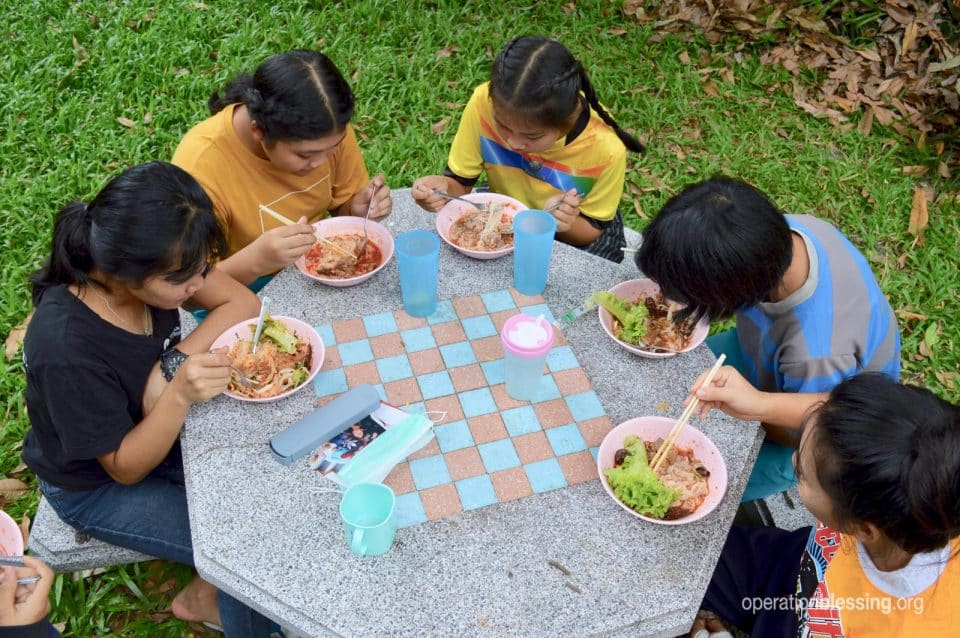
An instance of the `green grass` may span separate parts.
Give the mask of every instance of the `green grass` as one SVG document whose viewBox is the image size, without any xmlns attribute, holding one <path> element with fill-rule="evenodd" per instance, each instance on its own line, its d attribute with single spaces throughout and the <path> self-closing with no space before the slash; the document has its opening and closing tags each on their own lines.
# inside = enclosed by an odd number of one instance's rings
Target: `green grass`
<svg viewBox="0 0 960 638">
<path fill-rule="evenodd" d="M 944 374 L 958 369 L 958 197 L 958 183 L 931 182 L 937 194 L 923 246 L 915 246 L 907 228 L 915 178 L 902 174 L 901 166 L 934 163 L 933 150 L 893 139 L 879 126 L 869 138 L 804 114 L 782 90 L 791 84 L 785 71 L 761 65 L 749 49 L 738 56 L 692 37 L 668 36 L 661 42 L 650 42 L 651 29 L 623 22 L 616 2 L 579 1 L 568 14 L 561 3 L 436 1 L 407 10 L 406 3 L 387 1 L 249 3 L 233 0 L 198 2 L 8 2 L 3 30 L 7 51 L 0 61 L 0 95 L 5 96 L 0 122 L 0 205 L 4 226 L 0 246 L 0 333 L 6 333 L 29 312 L 28 274 L 40 264 L 48 248 L 51 222 L 58 208 L 73 198 L 87 199 L 121 168 L 151 159 L 168 159 L 184 131 L 206 115 L 206 97 L 236 72 L 251 69 L 269 54 L 297 47 L 318 47 L 330 55 L 351 80 L 359 101 L 355 119 L 370 170 L 385 172 L 393 187 L 407 186 L 417 176 L 442 170 L 461 108 L 474 85 L 486 79 L 493 53 L 509 38 L 525 33 L 544 33 L 562 40 L 582 59 L 602 99 L 622 124 L 647 140 L 649 152 L 629 160 L 627 199 L 638 202 L 644 216 L 631 211 L 627 223 L 639 230 L 672 193 L 716 172 L 736 175 L 757 185 L 787 212 L 816 214 L 832 220 L 865 252 L 894 308 L 924 315 L 926 319 L 902 321 L 905 377 L 956 401 L 960 391 Z M 170 579 L 183 583 L 188 571 L 160 563 L 121 567 L 79 582 L 58 576 L 53 620 L 66 623 L 66 635 L 176 636 L 192 629 L 162 613 L 171 596 Z M 2 366 L 0 389 L 5 424 L 0 439 L 0 472 L 10 474 L 19 463 L 19 444 L 29 424 L 23 402 L 23 368 L 16 358 Z M 34 492 L 3 507 L 15 517 L 33 513 L 38 498 Z M 430 128 L 445 117 L 453 118 L 438 136 Z M 924 337 L 933 355 L 917 360 Z M 448 58 L 436 54 L 452 45 L 459 48 Z M 734 72 L 733 83 L 720 74 L 727 67 Z M 118 123 L 120 116 L 136 123 L 131 129 Z M 28 471 L 17 476 L 35 485 Z"/>
</svg>

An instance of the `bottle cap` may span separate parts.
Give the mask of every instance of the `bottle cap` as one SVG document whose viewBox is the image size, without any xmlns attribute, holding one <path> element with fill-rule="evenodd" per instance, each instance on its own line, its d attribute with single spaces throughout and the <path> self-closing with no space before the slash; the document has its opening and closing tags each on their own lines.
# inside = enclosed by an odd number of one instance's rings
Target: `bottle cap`
<svg viewBox="0 0 960 638">
<path fill-rule="evenodd" d="M 507 319 L 501 333 L 501 338 L 505 349 L 517 356 L 524 358 L 533 358 L 545 355 L 552 347 L 554 336 L 553 328 L 542 314 L 536 318 L 520 313 Z"/>
</svg>

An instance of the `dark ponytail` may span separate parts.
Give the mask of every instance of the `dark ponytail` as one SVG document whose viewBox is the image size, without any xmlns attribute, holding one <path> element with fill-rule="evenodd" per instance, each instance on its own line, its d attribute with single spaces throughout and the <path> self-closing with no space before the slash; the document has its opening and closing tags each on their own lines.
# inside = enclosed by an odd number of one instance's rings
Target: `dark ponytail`
<svg viewBox="0 0 960 638">
<path fill-rule="evenodd" d="M 46 288 L 59 285 L 87 286 L 95 282 L 91 275 L 94 269 L 112 277 L 138 285 L 150 277 L 160 275 L 174 283 L 185 281 L 205 268 L 209 261 L 227 253 L 225 236 L 213 211 L 212 202 L 196 180 L 180 168 L 164 162 L 148 162 L 131 168 L 111 179 L 89 204 L 73 202 L 62 209 L 55 220 L 50 254 L 44 266 L 31 276 L 33 302 L 37 304 Z"/>
<path fill-rule="evenodd" d="M 241 73 L 232 80 L 221 93 L 214 92 L 208 101 L 210 111 L 213 115 L 232 103 L 243 103 L 269 143 L 281 140 L 312 140 L 344 130 L 352 118 L 355 100 L 349 84 L 331 60 L 322 53 L 304 50 L 296 50 L 272 56 L 259 65 L 253 74 Z"/>
<path fill-rule="evenodd" d="M 812 442 L 815 451 L 817 479 L 832 501 L 834 514 L 842 528 L 861 523 L 872 523 L 900 548 L 912 554 L 932 551 L 943 547 L 960 534 L 960 408 L 941 399 L 927 389 L 899 384 L 888 377 L 874 373 L 862 373 L 841 383 L 832 391 L 828 400 L 816 414 Z"/>
<path fill-rule="evenodd" d="M 490 84 L 491 97 L 496 104 L 534 122 L 557 129 L 563 129 L 581 101 L 581 94 L 606 124 L 612 128 L 629 151 L 642 152 L 646 149 L 638 140 L 623 130 L 602 106 L 584 68 L 561 43 L 539 36 L 528 36 L 514 39 L 502 49 L 492 66 Z"/>
</svg>

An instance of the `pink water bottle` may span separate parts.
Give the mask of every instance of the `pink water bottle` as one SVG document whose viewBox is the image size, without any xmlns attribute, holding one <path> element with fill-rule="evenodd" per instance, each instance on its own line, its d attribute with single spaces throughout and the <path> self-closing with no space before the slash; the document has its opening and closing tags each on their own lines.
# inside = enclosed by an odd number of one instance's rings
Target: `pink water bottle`
<svg viewBox="0 0 960 638">
<path fill-rule="evenodd" d="M 553 328 L 543 315 L 536 318 L 523 314 L 518 314 L 508 318 L 501 332 L 504 356 L 506 392 L 514 399 L 528 401 L 534 397 L 539 389 L 544 370 L 545 361 L 552 347 L 554 338 Z"/>
</svg>

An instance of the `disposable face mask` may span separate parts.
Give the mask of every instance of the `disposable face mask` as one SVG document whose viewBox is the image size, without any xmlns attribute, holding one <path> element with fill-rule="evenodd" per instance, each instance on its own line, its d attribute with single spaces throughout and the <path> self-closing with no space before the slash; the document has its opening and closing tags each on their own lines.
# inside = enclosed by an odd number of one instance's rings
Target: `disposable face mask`
<svg viewBox="0 0 960 638">
<path fill-rule="evenodd" d="M 361 483 L 380 483 L 398 463 L 427 444 L 434 436 L 432 427 L 433 423 L 425 414 L 414 414 L 382 433 L 367 445 L 341 470 L 335 476 L 341 484 L 348 487 Z"/>
</svg>

